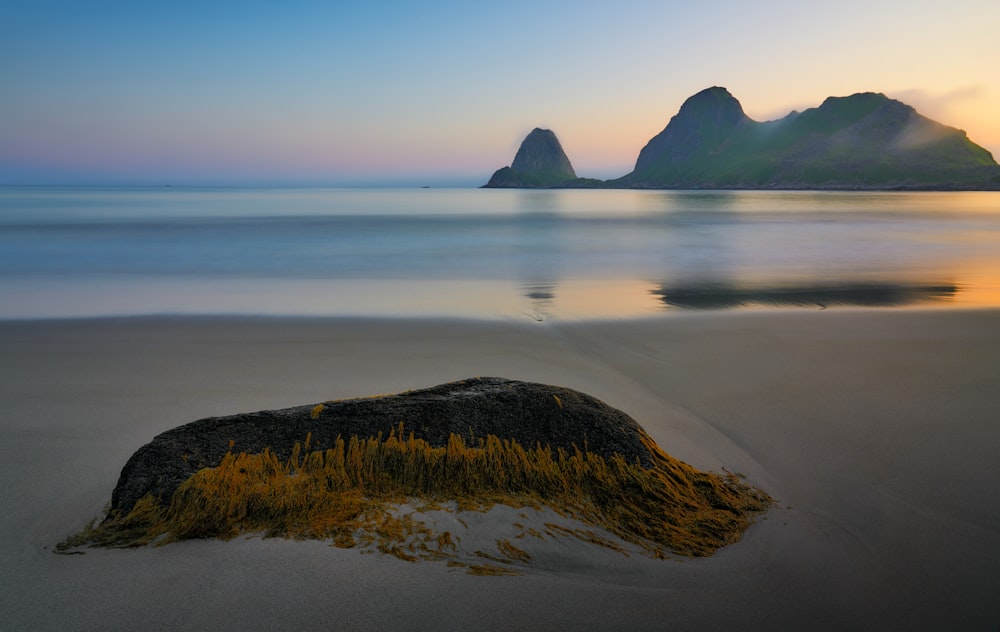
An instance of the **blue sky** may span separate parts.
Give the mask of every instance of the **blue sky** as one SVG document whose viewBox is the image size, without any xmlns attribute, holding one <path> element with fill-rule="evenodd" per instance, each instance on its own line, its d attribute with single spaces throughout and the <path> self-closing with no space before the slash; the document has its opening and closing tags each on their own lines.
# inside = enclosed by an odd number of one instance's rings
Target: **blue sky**
<svg viewBox="0 0 1000 632">
<path fill-rule="evenodd" d="M 687 96 L 713 84 L 728 87 L 750 116 L 762 120 L 821 103 L 827 97 L 874 89 L 906 101 L 934 119 L 966 130 L 972 139 L 1000 156 L 1000 76 L 996 67 L 1000 3 L 990 0 L 825 3 L 814 6 L 788 1 L 681 3 L 626 0 L 618 2 L 371 2 L 347 5 L 327 2 L 66 2 L 7 0 L 0 11 L 0 183 L 437 184 L 477 185 L 510 161 L 522 137 L 535 126 L 549 127 L 557 134 L 580 175 L 604 178 L 628 173 L 642 144 L 662 129 Z"/>
</svg>

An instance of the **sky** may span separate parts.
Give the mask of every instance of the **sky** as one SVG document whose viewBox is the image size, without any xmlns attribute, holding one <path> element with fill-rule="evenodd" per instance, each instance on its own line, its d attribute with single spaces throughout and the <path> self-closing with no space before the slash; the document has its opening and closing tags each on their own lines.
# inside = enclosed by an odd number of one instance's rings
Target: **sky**
<svg viewBox="0 0 1000 632">
<path fill-rule="evenodd" d="M 509 165 L 523 137 L 536 126 L 554 130 L 580 177 L 613 178 L 630 172 L 641 147 L 664 127 L 686 98 L 709 86 L 726 86 L 753 119 L 768 120 L 820 104 L 827 97 L 880 91 L 947 125 L 958 127 L 1000 159 L 1000 3 L 995 0 L 844 0 L 833 4 L 783 0 L 692 2 L 621 0 L 616 2 L 516 0 L 499 3 L 442 0 L 357 2 L 288 0 L 197 1 L 7 0 L 0 4 L 0 184 L 431 185 L 475 186 L 484 183 L 496 168 Z"/>
</svg>

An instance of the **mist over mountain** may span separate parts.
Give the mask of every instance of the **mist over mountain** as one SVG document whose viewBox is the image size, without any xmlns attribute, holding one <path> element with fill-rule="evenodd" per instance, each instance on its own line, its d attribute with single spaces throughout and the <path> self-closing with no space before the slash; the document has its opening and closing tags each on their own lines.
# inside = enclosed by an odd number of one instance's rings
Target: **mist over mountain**
<svg viewBox="0 0 1000 632">
<path fill-rule="evenodd" d="M 603 182 L 576 178 L 571 167 L 556 177 L 547 161 L 521 162 L 523 171 L 515 171 L 518 159 L 510 168 L 518 178 L 498 178 L 499 170 L 487 186 L 647 188 L 772 189 L 1000 189 L 1000 167 L 988 151 L 970 140 L 964 131 L 941 124 L 919 114 L 913 107 L 879 93 L 859 93 L 844 97 L 829 97 L 819 106 L 772 121 L 758 123 L 746 115 L 739 101 L 723 87 L 711 87 L 688 98 L 662 131 L 651 139 L 640 151 L 633 171 L 623 177 Z M 553 133 L 550 141 L 559 144 Z"/>
</svg>

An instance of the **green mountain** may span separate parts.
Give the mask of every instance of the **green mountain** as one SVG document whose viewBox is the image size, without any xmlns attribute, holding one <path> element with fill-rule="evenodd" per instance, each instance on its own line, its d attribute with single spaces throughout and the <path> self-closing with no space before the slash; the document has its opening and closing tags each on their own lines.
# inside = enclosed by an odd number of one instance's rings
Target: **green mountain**
<svg viewBox="0 0 1000 632">
<path fill-rule="evenodd" d="M 560 186 L 577 179 L 573 168 L 561 145 L 553 132 L 546 129 L 534 128 L 522 142 L 511 165 L 497 170 L 484 188 L 537 188 Z"/>
<path fill-rule="evenodd" d="M 640 153 L 632 173 L 608 184 L 631 187 L 778 188 L 876 188 L 960 186 L 984 182 L 1000 174 L 1000 168 L 988 151 L 969 140 L 964 131 L 939 124 L 917 113 L 912 107 L 877 93 L 860 93 L 845 97 L 829 97 L 817 108 L 792 113 L 779 120 L 759 124 L 745 115 L 739 102 L 723 88 L 712 87 L 689 98 L 660 134 L 651 139 Z"/>
<path fill-rule="evenodd" d="M 620 178 L 604 182 L 552 177 L 541 186 L 629 188 L 837 189 L 1000 189 L 1000 167 L 988 151 L 972 142 L 962 130 L 949 127 L 922 116 L 910 106 L 879 93 L 863 93 L 826 99 L 820 106 L 773 121 L 757 122 L 747 116 L 739 102 L 725 88 L 711 87 L 688 98 L 662 132 L 653 137 L 640 152 L 633 171 Z M 500 170 L 488 186 L 540 186 L 511 179 L 495 185 Z"/>
</svg>

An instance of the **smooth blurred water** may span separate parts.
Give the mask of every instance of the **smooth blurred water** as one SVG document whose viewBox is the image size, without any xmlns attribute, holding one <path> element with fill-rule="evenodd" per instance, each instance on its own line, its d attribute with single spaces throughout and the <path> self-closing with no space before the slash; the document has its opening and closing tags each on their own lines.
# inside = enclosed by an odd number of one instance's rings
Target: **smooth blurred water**
<svg viewBox="0 0 1000 632">
<path fill-rule="evenodd" d="M 172 313 L 518 316 L 547 317 L 633 316 L 683 308 L 722 308 L 770 305 L 1000 305 L 1000 193 L 724 192 L 432 189 L 326 189 L 62 188 L 0 187 L 0 318 Z"/>
</svg>

